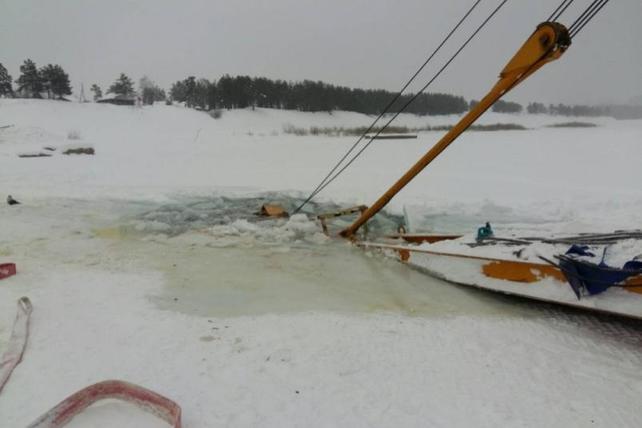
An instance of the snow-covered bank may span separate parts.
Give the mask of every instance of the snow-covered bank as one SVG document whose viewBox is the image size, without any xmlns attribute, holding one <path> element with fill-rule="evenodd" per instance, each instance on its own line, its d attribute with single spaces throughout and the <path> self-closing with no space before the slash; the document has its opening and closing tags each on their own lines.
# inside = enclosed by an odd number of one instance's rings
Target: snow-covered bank
<svg viewBox="0 0 642 428">
<path fill-rule="evenodd" d="M 293 314 L 235 318 L 198 318 L 150 309 L 139 293 L 154 292 L 151 278 L 111 274 L 106 278 L 96 271 L 51 276 L 47 292 L 35 293 L 37 308 L 29 356 L 12 378 L 0 403 L 0 411 L 7 426 L 23 426 L 67 394 L 95 381 L 117 377 L 140 383 L 163 393 L 182 404 L 185 427 L 232 426 L 435 426 L 439 427 L 474 426 L 640 426 L 640 414 L 632 410 L 642 389 L 638 373 L 641 361 L 638 349 L 584 327 L 579 334 L 575 323 L 561 320 L 552 325 L 544 319 L 490 319 L 467 317 L 452 319 L 411 318 L 388 315 Z M 159 424 L 144 423 L 133 413 L 126 421 L 119 405 L 106 412 L 96 412 L 79 426 L 114 426 L 114 415 L 120 427 L 151 427 Z M 78 300 L 85 286 L 93 288 L 89 298 Z"/>
<path fill-rule="evenodd" d="M 282 129 L 287 123 L 298 127 L 367 125 L 372 118 L 350 112 L 310 113 L 261 109 L 223 112 L 222 118 L 216 120 L 204 113 L 173 106 L 157 105 L 140 109 L 114 106 L 27 100 L 0 100 L 0 124 L 16 125 L 0 131 L 1 191 L 29 199 L 50 196 L 92 198 L 96 197 L 163 198 L 176 193 L 209 194 L 214 191 L 226 194 L 273 190 L 303 194 L 313 188 L 345 150 L 355 141 L 351 137 L 301 137 L 283 134 Z M 425 214 L 470 214 L 493 221 L 495 216 L 562 219 L 591 228 L 628 228 L 640 226 L 637 214 L 642 207 L 641 172 L 637 160 L 642 153 L 642 121 L 590 120 L 601 125 L 596 128 L 548 128 L 544 126 L 563 121 L 560 117 L 486 114 L 481 123 L 516 122 L 532 128 L 526 131 L 468 132 L 392 201 L 391 208 L 399 213 L 404 205 L 420 206 Z M 379 141 L 319 197 L 345 204 L 371 202 L 440 137 L 441 132 L 423 132 L 417 140 Z M 17 153 L 70 144 L 86 144 L 96 149 L 96 156 L 63 156 L 56 152 L 50 158 L 18 159 Z M 402 115 L 399 125 L 415 126 L 455 122 L 455 117 L 422 117 Z M 70 132 L 79 136 L 81 140 L 68 141 Z"/>
</svg>

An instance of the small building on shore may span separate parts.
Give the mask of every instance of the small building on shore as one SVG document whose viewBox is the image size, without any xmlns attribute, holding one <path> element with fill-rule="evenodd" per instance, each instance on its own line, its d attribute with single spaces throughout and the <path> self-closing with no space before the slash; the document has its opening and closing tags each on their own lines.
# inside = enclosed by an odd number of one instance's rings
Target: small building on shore
<svg viewBox="0 0 642 428">
<path fill-rule="evenodd" d="M 117 105 L 121 105 L 132 106 L 137 105 L 138 97 L 134 96 L 119 95 L 115 95 L 110 97 L 106 97 L 96 101 L 98 103 L 105 103 Z"/>
</svg>

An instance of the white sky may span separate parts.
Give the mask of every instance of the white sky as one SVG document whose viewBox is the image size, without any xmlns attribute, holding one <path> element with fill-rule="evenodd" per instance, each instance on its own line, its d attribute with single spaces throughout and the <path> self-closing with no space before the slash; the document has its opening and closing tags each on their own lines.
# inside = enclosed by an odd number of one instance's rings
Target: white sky
<svg viewBox="0 0 642 428">
<path fill-rule="evenodd" d="M 396 89 L 409 77 L 474 1 L 468 0 L 179 0 L 0 0 L 0 60 L 16 79 L 23 59 L 32 58 L 39 66 L 58 62 L 70 75 L 75 92 L 84 82 L 86 91 L 93 82 L 105 88 L 123 71 L 137 81 L 144 73 L 167 89 L 172 82 L 192 75 L 214 79 L 225 73 L 297 80 L 312 79 L 354 87 Z M 576 39 L 573 45 L 562 59 L 546 67 L 506 98 L 524 102 L 531 101 L 580 103 L 623 102 L 642 95 L 642 24 L 642 3 L 638 0 L 616 0 L 610 2 Z M 511 0 L 430 90 L 459 94 L 469 98 L 480 98 L 494 82 L 499 71 L 539 22 L 548 17 L 562 0 Z M 429 70 L 419 80 L 423 83 L 500 0 L 483 0 L 475 14 Z M 591 0 L 576 0 L 560 21 L 568 25 Z"/>
</svg>

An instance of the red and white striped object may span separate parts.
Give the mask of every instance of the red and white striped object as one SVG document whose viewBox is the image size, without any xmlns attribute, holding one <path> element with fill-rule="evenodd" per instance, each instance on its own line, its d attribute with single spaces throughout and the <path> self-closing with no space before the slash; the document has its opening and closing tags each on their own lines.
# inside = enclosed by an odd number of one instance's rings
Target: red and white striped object
<svg viewBox="0 0 642 428">
<path fill-rule="evenodd" d="M 17 312 L 7 350 L 3 354 L 0 360 L 0 393 L 8 380 L 15 367 L 20 363 L 27 343 L 29 332 L 29 323 L 32 307 L 30 300 L 26 297 L 21 297 L 17 303 Z"/>
<path fill-rule="evenodd" d="M 94 384 L 79 391 L 68 397 L 31 424 L 27 428 L 57 428 L 65 426 L 72 418 L 94 403 L 104 399 L 117 399 L 134 404 L 142 409 L 155 415 L 164 420 L 173 428 L 181 428 L 181 407 L 171 400 L 156 393 L 140 386 L 119 380 L 109 380 Z"/>
</svg>

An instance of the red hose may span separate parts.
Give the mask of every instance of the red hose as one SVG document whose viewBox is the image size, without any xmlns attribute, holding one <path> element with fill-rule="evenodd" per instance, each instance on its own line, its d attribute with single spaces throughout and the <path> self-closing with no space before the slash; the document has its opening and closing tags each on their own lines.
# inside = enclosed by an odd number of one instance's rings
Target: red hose
<svg viewBox="0 0 642 428">
<path fill-rule="evenodd" d="M 174 428 L 181 428 L 181 409 L 179 405 L 167 398 L 140 386 L 119 380 L 107 380 L 87 387 L 71 395 L 32 423 L 28 428 L 57 428 L 65 426 L 72 418 L 94 403 L 104 399 L 117 399 L 134 404 L 144 410 L 155 415 L 164 420 Z"/>
</svg>

